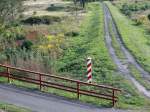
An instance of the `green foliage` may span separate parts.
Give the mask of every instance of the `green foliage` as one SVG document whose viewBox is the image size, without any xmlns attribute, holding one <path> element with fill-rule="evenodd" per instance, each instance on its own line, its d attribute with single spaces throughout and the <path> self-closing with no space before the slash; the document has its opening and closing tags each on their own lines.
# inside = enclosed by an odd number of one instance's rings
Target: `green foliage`
<svg viewBox="0 0 150 112">
<path fill-rule="evenodd" d="M 99 4 L 94 3 L 96 4 L 91 4 L 87 7 L 89 7 L 91 12 L 89 12 L 87 17 L 85 21 L 81 27 L 80 35 L 75 38 L 71 38 L 70 40 L 70 44 L 69 48 L 65 51 L 64 56 L 59 60 L 58 61 L 59 72 L 69 73 L 73 73 L 69 76 L 85 81 L 86 81 L 86 57 L 91 56 L 93 60 L 93 81 L 97 83 L 103 84 L 112 85 L 116 87 L 124 89 L 120 96 L 119 101 L 117 104 L 117 107 L 122 108 L 137 108 L 137 106 L 143 107 L 141 106 L 148 105 L 146 101 L 145 104 L 140 103 L 145 101 L 145 99 L 139 95 L 139 94 L 128 80 L 121 76 L 121 74 L 116 73 L 116 66 L 111 59 L 104 41 L 104 29 L 103 24 L 104 26 L 103 13 L 102 8 L 99 7 Z M 104 105 L 95 100 L 96 105 L 97 103 L 102 105 Z M 83 101 L 87 101 L 89 99 L 85 100 Z"/>
<path fill-rule="evenodd" d="M 119 59 L 124 59 L 127 57 L 125 57 L 123 52 L 122 51 L 121 47 L 118 42 L 117 38 L 114 36 L 116 36 L 113 30 L 112 21 L 109 23 L 109 28 L 110 32 L 109 32 L 112 38 L 112 45 L 115 50 L 115 52 Z"/>
<path fill-rule="evenodd" d="M 135 25 L 134 26 L 135 22 L 130 20 L 125 16 L 120 13 L 119 13 L 118 9 L 113 6 L 109 3 L 108 4 L 108 5 L 111 10 L 113 16 L 115 20 L 118 28 L 119 28 L 119 31 L 122 37 L 123 41 L 125 45 L 129 50 L 135 58 L 139 64 L 140 63 L 142 66 L 142 67 L 148 71 L 150 71 L 150 56 L 148 55 L 150 52 L 150 47 L 147 43 L 149 42 L 149 34 L 148 36 L 145 30 L 145 28 L 136 26 Z"/>
<path fill-rule="evenodd" d="M 148 81 L 149 79 L 141 75 L 140 71 L 136 69 L 133 65 L 129 65 L 129 70 L 130 68 L 131 73 L 135 79 L 139 82 L 148 90 L 150 90 L 150 82 Z"/>
<path fill-rule="evenodd" d="M 79 35 L 79 32 L 72 31 L 71 32 L 67 32 L 66 31 L 65 36 L 75 37 Z"/>
<path fill-rule="evenodd" d="M 147 16 L 150 21 L 150 14 L 147 15 L 149 16 Z"/>
<path fill-rule="evenodd" d="M 25 38 L 25 36 L 23 35 L 18 35 L 20 34 L 16 35 L 16 40 L 24 40 Z"/>
<path fill-rule="evenodd" d="M 146 2 L 144 3 L 134 3 L 136 4 L 125 3 L 122 5 L 121 10 L 124 14 L 130 16 L 132 12 L 134 12 L 144 10 L 150 9 L 150 4 Z"/>
<path fill-rule="evenodd" d="M 49 11 L 60 11 L 65 9 L 65 6 L 55 6 L 54 4 L 50 4 L 52 5 L 46 9 Z"/>
<path fill-rule="evenodd" d="M 33 16 L 35 17 L 30 17 L 25 20 L 23 20 L 21 21 L 25 24 L 31 24 L 29 25 L 38 24 L 47 24 L 47 25 L 51 24 L 55 22 L 60 22 L 62 20 L 61 17 L 57 16 Z"/>
<path fill-rule="evenodd" d="M 27 50 L 31 50 L 33 43 L 29 40 L 25 40 L 22 45 L 21 47 L 22 49 L 25 48 Z"/>
<path fill-rule="evenodd" d="M 104 33 L 102 29 L 103 29 L 103 20 L 98 18 L 101 18 L 103 15 L 102 10 L 100 10 L 99 5 L 100 4 L 94 4 L 90 6 L 92 11 L 92 12 L 89 13 L 85 22 L 81 28 L 82 29 L 79 36 L 75 37 L 77 38 L 70 39 L 70 47 L 64 52 L 64 56 L 59 60 L 61 63 L 59 70 L 59 71 L 64 72 L 70 72 L 74 74 L 82 74 L 77 77 L 79 77 L 80 78 L 85 76 L 83 74 L 86 74 L 86 59 L 89 55 L 90 56 L 93 58 L 93 74 L 95 77 L 95 78 L 99 75 L 101 76 L 102 74 L 109 73 L 110 71 L 115 69 L 115 67 L 111 61 L 107 49 L 103 40 Z"/>
<path fill-rule="evenodd" d="M 8 28 L 6 32 L 1 26 L 0 28 L 0 32 L 3 32 L 4 37 L 1 42 L 5 41 L 5 45 L 8 45 L 2 50 L 6 51 L 0 57 L 2 60 L 7 58 L 12 66 L 19 66 L 19 67 L 47 73 L 55 73 L 55 72 L 59 73 L 63 76 L 70 77 L 84 81 L 87 79 L 86 74 L 86 59 L 88 56 L 92 56 L 93 68 L 93 83 L 107 84 L 115 86 L 123 89 L 123 93 L 121 93 L 117 107 L 122 108 L 133 108 L 138 106 L 141 107 L 147 104 L 147 103 L 143 97 L 141 97 L 129 81 L 116 72 L 116 67 L 109 55 L 107 48 L 104 41 L 104 22 L 103 17 L 104 19 L 102 8 L 98 3 L 91 3 L 87 6 L 88 14 L 85 20 L 80 28 L 80 32 L 74 28 L 76 23 L 70 25 L 71 21 L 70 23 L 67 19 L 63 24 L 59 22 L 61 19 L 45 17 L 34 17 L 30 20 L 28 24 L 50 24 L 54 22 L 58 22 L 57 24 L 50 26 L 49 30 L 57 33 L 54 35 L 50 35 L 45 38 L 40 39 L 36 41 L 37 43 L 32 42 L 24 39 L 24 34 L 22 34 L 22 30 L 18 27 Z M 98 105 L 103 105 L 102 100 L 81 96 L 81 101 L 91 102 Z M 75 95 L 50 88 L 49 90 L 53 93 L 57 94 L 71 98 L 75 96 Z M 20 49 L 15 46 L 8 46 L 11 44 L 7 44 L 11 41 L 15 43 L 16 40 L 25 40 L 22 47 L 27 49 Z M 14 80 L 14 84 L 32 88 L 33 86 L 27 84 L 19 81 Z M 64 36 L 55 35 L 64 32 L 66 37 L 65 39 Z M 17 73 L 20 77 L 23 74 Z M 17 30 L 13 33 L 13 28 Z M 45 54 L 44 49 L 46 49 L 46 53 Z M 42 50 L 37 49 L 40 47 Z M 68 45 L 61 44 L 64 43 Z M 34 88 L 36 87 L 34 84 Z M 63 51 L 63 56 L 62 54 Z"/>
<path fill-rule="evenodd" d="M 127 4 L 123 4 L 121 11 L 126 15 L 130 16 L 131 14 L 131 12 Z"/>
</svg>

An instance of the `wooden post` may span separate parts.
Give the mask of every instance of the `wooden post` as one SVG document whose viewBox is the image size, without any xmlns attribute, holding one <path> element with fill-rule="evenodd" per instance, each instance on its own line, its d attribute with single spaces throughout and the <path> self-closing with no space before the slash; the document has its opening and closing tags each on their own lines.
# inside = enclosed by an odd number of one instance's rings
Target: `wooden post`
<svg viewBox="0 0 150 112">
<path fill-rule="evenodd" d="M 79 92 L 80 88 L 80 84 L 81 83 L 77 82 L 77 97 L 79 100 L 80 96 L 80 90 Z"/>
<path fill-rule="evenodd" d="M 10 83 L 10 71 L 8 67 L 7 68 L 8 79 L 8 83 Z"/>
<path fill-rule="evenodd" d="M 41 74 L 39 74 L 39 78 L 40 84 L 40 92 L 42 88 L 42 85 L 41 80 L 42 82 Z"/>
<path fill-rule="evenodd" d="M 112 98 L 113 108 L 115 105 L 115 90 L 113 88 L 112 93 L 113 94 Z"/>
</svg>

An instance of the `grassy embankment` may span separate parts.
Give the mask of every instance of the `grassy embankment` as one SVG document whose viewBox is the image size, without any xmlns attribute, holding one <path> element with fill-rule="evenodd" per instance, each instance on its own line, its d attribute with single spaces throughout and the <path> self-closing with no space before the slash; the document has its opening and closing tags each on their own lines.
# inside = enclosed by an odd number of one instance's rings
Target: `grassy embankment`
<svg viewBox="0 0 150 112">
<path fill-rule="evenodd" d="M 8 112 L 31 112 L 31 110 L 24 108 L 13 105 L 1 102 L 0 103 L 0 111 L 3 110 L 1 111 Z"/>
<path fill-rule="evenodd" d="M 149 52 L 150 54 L 150 48 L 149 44 L 150 40 L 149 39 L 149 35 L 145 30 L 143 27 L 139 27 L 134 24 L 136 23 L 128 19 L 129 18 L 125 16 L 119 12 L 119 10 L 112 5 L 111 4 L 110 2 L 106 2 L 109 7 L 111 10 L 112 14 L 114 18 L 117 22 L 117 25 L 119 29 L 121 35 L 125 45 L 130 51 L 133 54 L 137 61 L 139 63 L 148 71 L 150 71 L 150 57 Z"/>
<path fill-rule="evenodd" d="M 110 21 L 109 26 L 109 28 L 110 32 L 109 32 L 112 38 L 112 45 L 115 50 L 115 52 L 118 58 L 120 59 L 124 59 L 127 57 L 125 57 L 123 52 L 122 51 L 120 44 L 118 42 L 117 37 L 116 39 L 115 34 L 113 30 L 112 21 Z"/>
<path fill-rule="evenodd" d="M 139 82 L 148 90 L 150 90 L 150 84 L 148 80 L 144 77 L 143 77 L 138 69 L 134 66 L 130 64 L 129 67 L 129 68 L 131 72 L 131 73 L 135 79 Z M 114 47 L 116 54 L 121 61 L 123 61 L 126 57 L 124 55 L 123 51 L 121 49 L 120 45 L 117 40 L 113 31 L 112 26 L 112 22 L 109 23 L 110 34 L 112 38 L 112 46 Z"/>
<path fill-rule="evenodd" d="M 73 37 L 68 37 L 69 41 L 69 44 L 68 49 L 66 49 L 62 58 L 58 60 L 57 65 L 59 73 L 64 74 L 70 74 L 65 77 L 70 77 L 82 80 L 86 79 L 86 60 L 87 56 L 91 56 L 93 59 L 93 81 L 100 84 L 107 84 L 112 85 L 116 87 L 122 88 L 123 90 L 122 94 L 119 97 L 119 101 L 116 106 L 116 107 L 121 108 L 140 108 L 148 105 L 148 102 L 142 97 L 139 94 L 129 81 L 125 79 L 119 74 L 116 71 L 116 67 L 109 55 L 107 48 L 105 44 L 104 33 L 104 17 L 102 7 L 98 4 L 100 3 L 92 3 L 94 4 L 89 4 L 88 9 L 88 13 L 86 17 L 84 22 L 82 24 L 79 36 Z M 104 101 L 100 99 L 83 96 L 82 97 L 81 95 L 80 100 L 84 102 L 88 102 L 101 106 L 110 106 L 110 102 Z M 75 97 L 76 99 L 76 94 L 70 94 L 70 93 L 50 88 L 50 89 L 47 90 L 51 93 L 52 93 L 74 99 Z M 25 86 L 27 84 L 25 83 L 19 82 L 17 81 L 13 81 L 14 84 Z M 29 85 L 25 87 L 32 87 L 37 88 L 37 86 L 33 85 L 32 86 L 28 84 Z"/>
<path fill-rule="evenodd" d="M 75 77 L 80 77 L 80 79 L 84 79 L 86 78 L 84 74 L 86 74 L 85 71 L 86 71 L 85 60 L 87 56 L 91 56 L 93 59 L 93 74 L 94 82 L 96 82 L 102 84 L 109 84 L 123 89 L 124 91 L 122 95 L 120 96 L 120 100 L 117 106 L 117 107 L 124 108 L 133 108 L 135 107 L 147 105 L 147 102 L 143 101 L 146 100 L 143 98 L 134 90 L 135 88 L 131 86 L 131 83 L 115 72 L 116 68 L 115 64 L 114 64 L 109 55 L 107 48 L 105 44 L 104 35 L 104 24 L 102 7 L 100 7 L 97 3 L 96 5 L 91 7 L 90 9 L 92 9 L 90 13 L 88 15 L 85 21 L 81 27 L 81 29 L 80 36 L 71 39 L 71 46 L 66 50 L 65 54 L 61 60 L 58 61 L 63 62 L 65 63 L 62 63 L 61 72 L 68 72 L 74 74 L 79 74 L 74 76 Z M 145 104 L 144 105 L 139 102 L 145 102 Z M 95 103 L 96 101 L 99 105 L 99 101 L 96 100 Z"/>
<path fill-rule="evenodd" d="M 137 81 L 141 83 L 147 90 L 150 90 L 150 82 L 148 80 L 150 79 L 145 78 L 147 77 L 142 76 L 139 70 L 137 70 L 137 68 L 135 66 L 131 65 L 129 65 L 129 70 L 130 68 L 131 73 Z"/>
<path fill-rule="evenodd" d="M 130 35 L 129 33 L 129 36 L 127 32 L 125 36 L 124 34 L 125 34 L 125 32 L 130 31 L 128 32 L 131 33 L 131 35 L 134 34 L 130 32 L 132 30 L 127 28 L 129 27 L 127 25 L 123 26 L 120 26 L 125 23 L 121 23 L 121 21 L 125 20 L 126 18 L 126 22 L 130 21 L 131 23 L 131 21 L 127 19 L 127 18 L 120 14 L 121 18 L 122 17 L 121 19 L 115 17 L 117 16 L 113 14 L 116 13 L 114 14 L 118 13 L 119 14 L 118 10 L 114 8 L 111 4 L 108 4 L 108 5 L 111 9 L 115 9 L 113 10 L 111 10 L 113 15 L 114 15 L 114 19 L 116 19 L 118 27 L 120 31 L 121 32 L 122 30 L 121 36 L 122 34 L 122 38 L 124 42 L 126 41 L 124 39 L 126 38 L 124 37 L 129 38 L 128 42 L 127 40 L 128 43 L 126 44 L 126 42 L 125 44 L 128 49 L 128 46 L 127 45 L 131 44 L 133 44 L 129 42 L 130 39 Z M 141 75 L 139 70 L 132 65 L 129 65 L 129 70 L 130 68 L 131 73 L 136 79 L 138 81 L 147 89 L 149 90 L 150 88 L 150 83 Z M 112 26 L 110 26 L 111 34 L 113 38 L 112 39 L 112 43 L 116 51 L 117 56 L 121 59 L 122 59 L 122 52 L 119 45 L 117 43 L 115 39 L 114 41 L 114 35 L 112 31 Z M 132 24 L 127 24 L 131 27 L 128 28 L 133 27 L 131 28 L 135 27 L 135 29 L 139 29 L 136 27 L 131 25 L 134 25 Z M 124 31 L 122 27 L 127 27 L 126 31 L 124 32 Z M 143 39 L 144 37 L 144 33 L 142 32 L 140 32 L 140 34 L 143 33 Z M 121 24 L 118 23 L 119 20 L 120 22 Z M 134 46 L 136 42 L 135 42 L 133 46 L 136 47 Z M 141 38 L 139 41 L 142 40 Z M 132 50 L 134 51 L 137 49 Z M 131 51 L 130 48 L 129 50 Z"/>
</svg>

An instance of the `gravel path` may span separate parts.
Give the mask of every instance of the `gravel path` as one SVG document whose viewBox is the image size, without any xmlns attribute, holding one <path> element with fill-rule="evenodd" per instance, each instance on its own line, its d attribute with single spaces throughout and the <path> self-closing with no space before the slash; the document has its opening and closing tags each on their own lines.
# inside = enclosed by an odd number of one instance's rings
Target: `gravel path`
<svg viewBox="0 0 150 112">
<path fill-rule="evenodd" d="M 108 8 L 104 3 L 103 6 L 105 17 L 105 37 L 107 46 L 109 50 L 111 56 L 117 66 L 119 71 L 123 74 L 129 79 L 130 79 L 137 89 L 146 96 L 150 98 L 150 91 L 146 90 L 146 88 L 139 83 L 135 78 L 134 79 L 130 73 L 130 70 L 128 69 L 128 65 L 131 64 L 135 66 L 141 73 L 141 75 L 145 77 L 150 79 L 149 73 L 145 71 L 144 70 L 136 61 L 132 55 L 130 53 L 125 47 L 122 41 L 120 36 L 119 35 L 117 28 L 114 21 L 113 20 L 110 12 Z M 123 63 L 122 60 L 119 59 L 116 55 L 115 50 L 112 45 L 112 40 L 109 31 L 110 33 L 109 28 L 109 22 L 110 22 L 112 21 L 113 28 L 113 32 L 114 32 L 116 39 L 117 37 L 118 42 L 120 45 L 121 49 L 124 54 L 126 58 L 124 61 Z"/>
<path fill-rule="evenodd" d="M 132 111 L 119 110 L 112 108 L 100 108 L 93 106 L 85 104 L 83 104 L 78 101 L 68 101 L 61 97 L 53 96 L 55 95 L 45 94 L 38 91 L 33 91 L 21 88 L 16 88 L 15 86 L 9 85 L 0 84 L 0 101 L 7 102 L 5 103 L 13 104 L 17 106 L 28 108 L 34 111 L 35 112 L 130 112 Z"/>
</svg>

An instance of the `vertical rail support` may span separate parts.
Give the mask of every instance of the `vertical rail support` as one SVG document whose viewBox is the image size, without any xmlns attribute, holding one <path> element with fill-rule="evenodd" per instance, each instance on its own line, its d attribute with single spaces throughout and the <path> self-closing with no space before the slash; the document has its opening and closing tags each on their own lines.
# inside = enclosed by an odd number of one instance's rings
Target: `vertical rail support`
<svg viewBox="0 0 150 112">
<path fill-rule="evenodd" d="M 112 95 L 113 93 L 112 98 L 112 102 L 114 108 L 115 105 L 115 91 L 116 90 L 112 89 Z"/>
<path fill-rule="evenodd" d="M 40 92 L 42 88 L 42 82 L 41 84 L 42 81 L 41 74 L 39 74 L 39 78 L 40 86 Z"/>
<path fill-rule="evenodd" d="M 80 88 L 80 84 L 81 83 L 77 82 L 77 97 L 79 100 L 80 96 L 80 90 L 79 92 Z"/>
<path fill-rule="evenodd" d="M 8 83 L 10 83 L 10 70 L 7 66 L 7 72 L 8 76 L 7 74 L 8 79 Z"/>
</svg>

